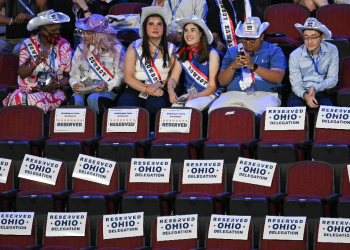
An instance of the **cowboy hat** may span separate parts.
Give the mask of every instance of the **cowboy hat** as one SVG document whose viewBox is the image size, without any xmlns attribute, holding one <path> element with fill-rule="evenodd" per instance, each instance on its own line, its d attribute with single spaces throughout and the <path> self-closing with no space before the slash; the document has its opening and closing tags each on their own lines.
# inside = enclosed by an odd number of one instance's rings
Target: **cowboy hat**
<svg viewBox="0 0 350 250">
<path fill-rule="evenodd" d="M 166 22 L 168 13 L 168 9 L 163 7 L 155 6 L 149 6 L 151 7 L 146 7 L 142 8 L 141 19 L 141 23 L 140 27 L 139 32 L 140 37 L 143 37 L 143 23 L 148 16 L 155 14 L 162 16 L 165 22 L 165 29 L 166 27 Z M 166 33 L 166 30 L 165 31 Z"/>
<path fill-rule="evenodd" d="M 186 18 L 181 18 L 176 20 L 176 23 L 183 29 L 186 24 L 191 23 L 195 24 L 199 26 L 203 29 L 208 41 L 208 44 L 211 44 L 213 41 L 213 36 L 211 32 L 203 20 L 203 19 L 195 15 L 191 15 L 190 17 Z"/>
<path fill-rule="evenodd" d="M 295 26 L 299 31 L 302 35 L 303 34 L 303 30 L 315 30 L 321 32 L 325 35 L 325 39 L 331 39 L 332 35 L 331 31 L 324 25 L 321 23 L 315 18 L 308 18 L 305 23 L 304 25 L 298 24 L 300 23 L 295 24 Z"/>
<path fill-rule="evenodd" d="M 118 32 L 114 28 L 110 26 L 107 18 L 101 15 L 97 14 L 92 14 L 87 18 L 83 18 L 79 19 L 76 23 L 76 27 L 83 30 L 88 31 L 101 33 L 110 34 L 117 34 Z"/>
<path fill-rule="evenodd" d="M 60 12 L 56 12 L 52 9 L 46 11 L 39 13 L 38 13 L 37 17 L 35 17 L 28 22 L 27 29 L 28 31 L 32 31 L 32 30 L 36 29 L 41 26 L 56 24 L 63 23 L 71 21 L 70 20 L 69 16 L 65 14 Z"/>
<path fill-rule="evenodd" d="M 258 17 L 247 17 L 246 21 L 242 24 L 241 20 L 237 26 L 235 31 L 236 35 L 236 36 L 246 38 L 259 38 L 264 31 L 268 28 L 269 24 L 268 22 L 265 22 L 261 24 L 260 18 Z"/>
</svg>

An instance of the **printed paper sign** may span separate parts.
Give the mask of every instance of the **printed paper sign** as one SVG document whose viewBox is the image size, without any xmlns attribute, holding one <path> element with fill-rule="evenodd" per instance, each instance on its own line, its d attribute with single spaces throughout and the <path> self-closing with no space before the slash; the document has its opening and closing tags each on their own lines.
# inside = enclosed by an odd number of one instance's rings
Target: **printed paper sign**
<svg viewBox="0 0 350 250">
<path fill-rule="evenodd" d="M 222 175 L 224 160 L 185 160 L 183 169 L 182 180 L 183 184 L 209 184 L 222 183 Z"/>
<path fill-rule="evenodd" d="M 318 115 L 317 117 L 316 128 L 340 129 L 349 130 L 350 128 L 350 108 L 344 107 L 323 106 L 321 105 L 319 109 Z"/>
<path fill-rule="evenodd" d="M 7 181 L 8 174 L 10 169 L 12 160 L 3 158 L 0 158 L 0 183 L 6 183 Z"/>
<path fill-rule="evenodd" d="M 32 227 L 34 216 L 34 212 L 1 212 L 0 215 L 0 219 L 1 223 L 0 228 L 0 235 L 31 235 Z"/>
<path fill-rule="evenodd" d="M 144 215 L 143 211 L 138 213 L 115 214 L 109 215 L 103 215 L 103 239 L 109 239 L 122 238 L 139 236 L 143 236 L 144 231 L 143 227 L 144 223 Z"/>
<path fill-rule="evenodd" d="M 72 212 L 63 213 L 49 212 L 47 217 L 46 232 L 47 237 L 70 236 L 85 236 L 85 230 L 86 224 L 87 212 L 76 212 L 72 213 Z"/>
<path fill-rule="evenodd" d="M 159 183 L 170 183 L 170 173 L 171 159 L 154 159 L 132 158 L 131 162 L 130 177 L 129 182 L 138 182 Z"/>
<path fill-rule="evenodd" d="M 138 118 L 139 109 L 109 109 L 108 111 L 107 126 L 107 132 L 137 132 Z"/>
<path fill-rule="evenodd" d="M 159 132 L 162 133 L 189 133 L 190 129 L 190 125 L 192 109 L 162 109 L 161 112 L 159 126 Z"/>
<path fill-rule="evenodd" d="M 305 122 L 305 117 L 306 107 L 268 107 L 265 114 L 265 130 L 304 130 Z"/>
<path fill-rule="evenodd" d="M 318 242 L 340 243 L 350 243 L 350 219 L 330 218 L 322 218 L 321 216 L 318 230 Z"/>
<path fill-rule="evenodd" d="M 212 214 L 209 229 L 208 238 L 219 239 L 226 239 L 247 240 L 250 226 L 251 216 L 242 216 L 226 215 L 222 215 Z"/>
<path fill-rule="evenodd" d="M 264 230 L 263 235 L 263 239 L 274 240 L 303 240 L 306 217 L 294 217 L 274 216 L 266 216 Z"/>
<path fill-rule="evenodd" d="M 111 177 L 115 168 L 116 162 L 85 155 L 80 153 L 77 159 L 73 173 L 73 177 L 105 185 L 109 185 Z"/>
<path fill-rule="evenodd" d="M 276 163 L 269 162 L 240 157 L 239 156 L 233 177 L 233 181 L 243 182 L 246 183 L 264 186 L 271 187 L 272 182 L 276 165 Z"/>
<path fill-rule="evenodd" d="M 82 108 L 83 109 L 76 109 L 68 108 L 70 109 L 60 108 L 55 110 L 55 115 L 54 132 L 57 133 L 80 133 L 78 132 L 82 133 L 85 131 L 85 127 L 86 109 Z"/>
<path fill-rule="evenodd" d="M 347 169 L 348 173 L 349 182 L 350 184 L 350 165 L 347 165 Z"/>
<path fill-rule="evenodd" d="M 55 185 L 57 178 L 62 162 L 57 161 L 49 159 L 26 154 L 23 160 L 18 177 L 27 179 L 48 184 Z"/>
<path fill-rule="evenodd" d="M 188 239 L 197 238 L 198 214 L 193 214 L 191 215 L 185 215 L 165 216 L 157 217 L 157 241 L 168 241 L 175 240 Z"/>
</svg>

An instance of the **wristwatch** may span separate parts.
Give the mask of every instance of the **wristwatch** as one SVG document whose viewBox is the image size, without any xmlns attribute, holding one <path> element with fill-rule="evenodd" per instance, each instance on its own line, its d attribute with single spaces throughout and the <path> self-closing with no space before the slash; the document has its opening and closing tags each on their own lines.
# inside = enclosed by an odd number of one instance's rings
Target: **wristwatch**
<svg viewBox="0 0 350 250">
<path fill-rule="evenodd" d="M 259 66 L 259 65 L 255 63 L 254 64 L 253 69 L 250 69 L 254 72 Z"/>
<path fill-rule="evenodd" d="M 158 88 L 163 89 L 165 85 L 162 80 L 158 81 L 160 82 L 160 87 Z"/>
</svg>

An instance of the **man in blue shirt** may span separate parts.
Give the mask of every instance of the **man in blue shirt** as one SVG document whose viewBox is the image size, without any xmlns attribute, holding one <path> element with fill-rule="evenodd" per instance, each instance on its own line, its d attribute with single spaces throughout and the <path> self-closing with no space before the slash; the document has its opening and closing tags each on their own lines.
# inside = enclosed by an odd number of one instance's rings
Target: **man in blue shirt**
<svg viewBox="0 0 350 250">
<path fill-rule="evenodd" d="M 335 45 L 325 42 L 324 39 L 330 39 L 332 34 L 327 27 L 323 25 L 315 18 L 308 18 L 304 25 L 299 24 L 295 24 L 296 28 L 301 32 L 303 36 L 304 44 L 292 52 L 290 56 L 289 63 L 290 76 L 289 76 L 293 91 L 289 97 L 287 103 L 289 107 L 302 106 L 306 105 L 311 108 L 318 108 L 320 105 L 333 106 L 330 95 L 325 92 L 324 90 L 332 88 L 336 86 L 338 80 L 339 62 L 339 57 L 337 48 Z"/>
<path fill-rule="evenodd" d="M 262 23 L 258 17 L 248 17 L 244 24 L 239 23 L 235 31 L 237 37 L 241 37 L 242 43 L 230 48 L 224 57 L 218 79 L 222 86 L 227 86 L 227 92 L 222 94 L 210 107 L 209 112 L 222 107 L 240 107 L 247 108 L 260 115 L 265 111 L 267 107 L 275 107 L 280 106 L 281 102 L 277 93 L 272 90 L 272 88 L 280 85 L 284 75 L 286 67 L 286 61 L 282 51 L 280 48 L 263 40 L 264 36 L 263 32 L 270 24 L 266 22 Z"/>
</svg>

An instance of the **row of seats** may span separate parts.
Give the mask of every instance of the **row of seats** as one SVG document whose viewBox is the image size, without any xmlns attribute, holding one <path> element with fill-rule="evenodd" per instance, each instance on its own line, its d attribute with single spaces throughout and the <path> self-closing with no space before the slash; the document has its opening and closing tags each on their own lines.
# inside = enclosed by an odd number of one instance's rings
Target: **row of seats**
<svg viewBox="0 0 350 250">
<path fill-rule="evenodd" d="M 96 244 L 91 245 L 90 228 L 90 222 L 88 219 L 86 222 L 85 236 L 77 237 L 70 237 L 66 236 L 60 237 L 44 237 L 42 245 L 44 250 L 52 250 L 61 249 L 58 247 L 69 247 L 63 249 L 90 249 L 94 248 L 101 249 L 119 250 L 140 249 L 162 249 L 177 250 L 200 249 L 198 239 L 192 239 L 165 241 L 157 241 L 157 225 L 156 220 L 153 224 L 150 247 L 146 247 L 144 236 L 137 236 L 125 238 L 103 240 L 103 223 L 101 219 L 98 224 Z M 264 240 L 262 235 L 254 235 L 254 223 L 251 221 L 247 240 L 238 240 L 212 239 L 207 237 L 207 231 L 204 248 L 209 250 L 220 249 L 229 249 L 249 250 L 255 248 L 254 241 L 254 237 L 260 240 L 258 249 L 263 250 L 275 250 L 279 249 L 292 250 L 306 250 L 310 248 L 308 242 L 314 242 L 314 250 L 324 250 L 333 249 L 342 250 L 348 249 L 348 245 L 340 243 L 323 243 L 317 241 L 317 234 L 315 239 L 309 239 L 308 234 L 309 225 L 306 224 L 302 241 L 290 240 Z M 5 250 L 34 249 L 40 247 L 35 237 L 36 227 L 36 220 L 34 219 L 31 236 L 18 236 L 0 235 L 0 249 Z M 318 232 L 317 228 L 315 231 Z"/>
</svg>

